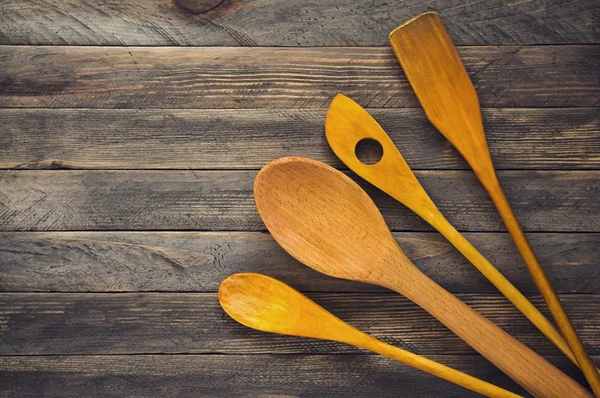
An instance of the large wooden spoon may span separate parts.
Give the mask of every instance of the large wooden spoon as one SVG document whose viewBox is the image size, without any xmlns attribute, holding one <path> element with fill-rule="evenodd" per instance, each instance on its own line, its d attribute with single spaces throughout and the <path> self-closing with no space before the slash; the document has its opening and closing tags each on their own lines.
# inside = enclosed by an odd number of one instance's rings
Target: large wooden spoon
<svg viewBox="0 0 600 398">
<path fill-rule="evenodd" d="M 571 360 L 577 365 L 577 362 L 567 343 L 549 320 L 467 240 L 450 224 L 430 198 L 388 135 L 371 115 L 358 104 L 349 98 L 340 94 L 331 102 L 325 121 L 325 132 L 328 143 L 338 158 L 354 172 L 403 204 L 425 220 L 445 237 L 501 292 Z M 383 147 L 383 155 L 377 163 L 370 165 L 365 164 L 358 159 L 355 151 L 358 143 L 366 139 L 376 140 Z"/>
<path fill-rule="evenodd" d="M 489 194 L 522 256 L 537 287 L 543 297 L 585 376 L 597 397 L 600 397 L 600 375 L 583 345 L 525 235 L 500 185 L 491 159 L 484 132 L 478 97 L 456 49 L 437 14 L 429 12 L 412 19 L 394 30 L 389 37 L 392 48 L 421 104 L 429 120 L 457 149 L 469 164 Z"/>
<path fill-rule="evenodd" d="M 516 398 L 521 396 L 459 371 L 423 357 L 385 343 L 355 328 L 336 317 L 302 294 L 284 283 L 265 275 L 254 273 L 241 273 L 229 276 L 221 284 L 218 294 L 220 304 L 228 315 L 240 323 L 251 328 L 266 332 L 329 340 L 348 344 L 375 352 L 484 395 L 494 397 Z"/>
<path fill-rule="evenodd" d="M 276 241 L 290 254 L 305 265 L 330 276 L 379 285 L 393 290 L 405 296 L 427 311 L 533 395 L 543 397 L 589 397 L 589 392 L 552 365 L 438 285 L 419 270 L 407 257 L 397 244 L 376 206 L 365 192 L 346 175 L 322 163 L 308 159 L 291 157 L 275 160 L 264 167 L 257 175 L 254 185 L 254 195 L 259 214 Z"/>
</svg>

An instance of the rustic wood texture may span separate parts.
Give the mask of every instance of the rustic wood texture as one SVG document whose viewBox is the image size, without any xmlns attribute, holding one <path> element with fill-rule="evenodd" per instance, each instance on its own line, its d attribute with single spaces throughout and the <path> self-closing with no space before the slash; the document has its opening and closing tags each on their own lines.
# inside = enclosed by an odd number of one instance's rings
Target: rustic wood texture
<svg viewBox="0 0 600 398">
<path fill-rule="evenodd" d="M 418 107 L 417 102 L 390 49 L 386 47 L 352 48 L 156 48 L 0 46 L 0 107 L 153 108 L 251 108 L 268 107 L 291 108 L 325 108 L 336 93 L 348 95 L 365 107 Z M 475 85 L 483 107 L 587 107 L 600 105 L 600 88 L 597 66 L 600 61 L 600 46 L 578 45 L 574 46 L 506 47 L 466 47 L 459 52 Z"/>
<path fill-rule="evenodd" d="M 280 354 L 357 353 L 357 349 L 338 343 L 267 334 L 242 326 L 227 316 L 220 306 L 215 293 L 44 293 L 2 293 L 0 297 L 0 314 L 5 322 L 1 330 L 0 355 L 113 354 L 174 353 Z M 397 294 L 387 291 L 383 293 L 307 293 L 309 297 L 335 315 L 354 326 L 382 340 L 425 356 L 441 354 L 454 355 L 474 355 L 475 351 L 418 306 Z M 559 351 L 501 295 L 459 293 L 459 298 L 542 355 L 560 355 Z M 600 317 L 600 294 L 561 294 L 562 299 L 593 355 L 600 354 L 600 336 L 598 332 Z M 536 294 L 528 297 L 548 315 L 542 300 Z"/>
<path fill-rule="evenodd" d="M 22 356 L 0 357 L 0 376 L 4 382 L 0 386 L 0 393 L 10 396 L 37 397 L 42 390 L 45 397 L 104 397 L 114 395 L 123 395 L 135 397 L 157 396 L 166 397 L 199 396 L 223 397 L 240 396 L 320 396 L 337 397 L 360 396 L 396 397 L 400 396 L 439 397 L 480 397 L 451 384 L 380 356 L 347 354 L 342 355 L 212 355 L 57 356 L 32 357 Z M 430 358 L 524 395 L 522 390 L 485 360 L 475 356 L 435 355 Z M 548 359 L 580 382 L 584 382 L 579 373 L 563 358 L 553 357 Z"/>
<path fill-rule="evenodd" d="M 382 288 L 326 277 L 303 266 L 282 250 L 268 234 L 257 232 L 68 232 L 18 233 L 0 233 L 0 292 L 63 292 L 216 291 L 221 281 L 231 274 L 241 272 L 260 272 L 277 278 L 304 292 L 382 292 Z M 566 293 L 600 293 L 600 275 L 597 264 L 597 248 L 600 244 L 600 234 L 530 233 L 530 239 L 557 290 Z M 421 270 L 445 288 L 454 292 L 478 292 L 497 293 L 495 289 L 471 264 L 437 233 L 402 232 L 394 234 L 400 245 Z M 504 233 L 464 233 L 465 237 L 470 241 L 488 258 L 524 293 L 538 293 L 508 235 Z"/>
<path fill-rule="evenodd" d="M 40 1 L 8 0 L 0 3 L 0 168 L 41 170 L 0 170 L 0 397 L 202 396 L 471 396 L 468 391 L 387 359 L 337 344 L 267 335 L 240 327 L 223 313 L 214 293 L 222 280 L 233 272 L 261 272 L 291 284 L 343 319 L 387 341 L 516 392 L 526 393 L 417 306 L 380 288 L 323 276 L 296 262 L 274 242 L 257 216 L 250 189 L 257 169 L 277 157 L 295 155 L 313 158 L 344 169 L 327 145 L 322 129 L 326 110 L 335 94 L 344 93 L 366 107 L 388 132 L 442 211 L 479 249 L 545 313 L 549 315 L 490 200 L 457 152 L 430 126 L 388 44 L 389 31 L 423 11 L 438 11 L 456 45 L 480 97 L 490 150 L 502 182 L 531 241 L 594 358 L 600 365 L 600 275 L 598 271 L 600 164 L 600 37 L 597 1 L 510 1 L 500 0 L 355 1 L 207 0 Z M 424 273 L 486 314 L 583 384 L 582 375 L 447 242 L 395 201 L 369 187 L 404 250 Z"/>
<path fill-rule="evenodd" d="M 7 171 L 0 172 L 0 230 L 57 230 L 265 230 L 257 214 L 252 193 L 255 171 L 135 171 Z M 526 231 L 584 232 L 599 232 L 597 197 L 600 180 L 600 171 L 504 171 L 499 173 L 499 177 Z M 458 229 L 468 231 L 504 231 L 503 226 L 488 196 L 470 171 L 417 171 L 416 175 L 442 212 Z M 425 231 L 432 230 L 420 218 L 390 197 L 360 180 L 365 189 L 371 194 L 383 213 L 391 229 L 407 231 Z"/>
<path fill-rule="evenodd" d="M 0 44 L 104 45 L 151 46 L 175 45 L 190 46 L 222 45 L 249 46 L 385 46 L 389 32 L 407 19 L 426 11 L 437 10 L 457 44 L 480 45 L 599 43 L 600 32 L 597 25 L 598 4 L 592 0 L 561 2 L 544 1 L 510 2 L 491 0 L 473 2 L 465 0 L 453 1 L 432 0 L 416 2 L 406 0 L 390 2 L 380 0 L 308 1 L 225 0 L 219 5 L 219 0 L 176 0 L 181 9 L 170 1 L 143 1 L 128 0 L 116 2 L 47 0 L 41 1 L 10 0 L 0 3 Z"/>
<path fill-rule="evenodd" d="M 3 131 L 0 137 L 0 168 L 44 169 L 48 168 L 127 169 L 170 169 L 181 168 L 204 169 L 257 169 L 273 159 L 284 156 L 301 155 L 340 167 L 344 167 L 328 147 L 323 131 L 326 110 L 314 109 L 174 110 L 34 109 L 0 109 Z M 497 169 L 600 169 L 600 112 L 595 108 L 483 109 L 483 115 L 489 146 Z M 465 169 L 469 168 L 451 146 L 428 122 L 420 109 L 368 109 L 399 148 L 412 169 Z"/>
</svg>

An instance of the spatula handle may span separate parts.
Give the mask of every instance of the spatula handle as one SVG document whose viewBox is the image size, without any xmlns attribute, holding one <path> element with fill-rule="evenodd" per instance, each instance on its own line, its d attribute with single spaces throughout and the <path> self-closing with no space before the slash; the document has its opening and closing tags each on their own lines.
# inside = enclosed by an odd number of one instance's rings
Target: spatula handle
<svg viewBox="0 0 600 398">
<path fill-rule="evenodd" d="M 568 344 L 561 334 L 549 320 L 493 265 L 461 234 L 442 216 L 435 219 L 431 224 L 459 251 L 525 316 L 576 365 L 579 365 Z"/>
<path fill-rule="evenodd" d="M 415 267 L 409 276 L 406 272 L 402 273 L 413 280 L 408 281 L 390 280 L 387 285 L 381 284 L 405 296 L 426 310 L 472 347 L 525 389 L 536 397 L 588 397 L 592 396 L 587 390 L 521 343 L 430 279 Z M 409 260 L 402 253 L 398 253 L 398 268 L 404 267 Z"/>
<path fill-rule="evenodd" d="M 537 257 L 526 237 L 497 179 L 498 178 L 488 179 L 482 182 L 493 201 L 521 255 L 536 286 L 546 303 L 551 313 L 590 385 L 596 397 L 600 397 L 600 375 L 596 367 L 591 359 L 571 322 Z"/>
</svg>

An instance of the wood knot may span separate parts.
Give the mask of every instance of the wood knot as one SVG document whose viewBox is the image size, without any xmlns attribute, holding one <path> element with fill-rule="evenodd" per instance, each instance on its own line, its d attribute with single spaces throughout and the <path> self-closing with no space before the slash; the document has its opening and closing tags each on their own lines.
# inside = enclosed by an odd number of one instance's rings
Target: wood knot
<svg viewBox="0 0 600 398">
<path fill-rule="evenodd" d="M 205 13 L 214 9 L 220 5 L 225 0 L 173 0 L 174 4 L 185 11 L 195 15 Z"/>
</svg>

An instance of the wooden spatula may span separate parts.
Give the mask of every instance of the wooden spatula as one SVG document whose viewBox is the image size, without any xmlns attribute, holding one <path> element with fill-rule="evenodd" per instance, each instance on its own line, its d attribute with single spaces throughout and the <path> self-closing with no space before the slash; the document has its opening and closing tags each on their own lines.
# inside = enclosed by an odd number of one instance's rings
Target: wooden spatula
<svg viewBox="0 0 600 398">
<path fill-rule="evenodd" d="M 430 12 L 421 15 L 405 23 L 393 31 L 389 37 L 392 48 L 421 104 L 429 120 L 456 148 L 467 161 L 491 197 L 523 258 L 534 281 L 571 349 L 578 363 L 596 396 L 600 396 L 600 376 L 589 355 L 586 351 L 527 239 L 498 181 L 488 148 L 484 132 L 478 97 L 456 49 L 437 14 Z"/>
<path fill-rule="evenodd" d="M 334 277 L 375 284 L 391 289 L 405 296 L 427 311 L 533 395 L 541 397 L 590 397 L 590 393 L 555 367 L 423 274 L 406 256 L 391 233 L 376 206 L 363 189 L 346 175 L 322 163 L 303 158 L 290 157 L 272 161 L 259 172 L 254 183 L 254 195 L 257 209 L 268 230 L 283 249 L 304 264 L 318 271 Z"/>
<path fill-rule="evenodd" d="M 383 342 L 355 328 L 336 317 L 310 299 L 286 284 L 268 276 L 255 273 L 241 273 L 229 276 L 221 283 L 218 294 L 219 302 L 228 315 L 245 326 L 265 332 L 335 341 L 356 346 L 380 354 L 484 395 L 492 397 L 517 398 L 521 396 L 439 363 Z"/>
</svg>

